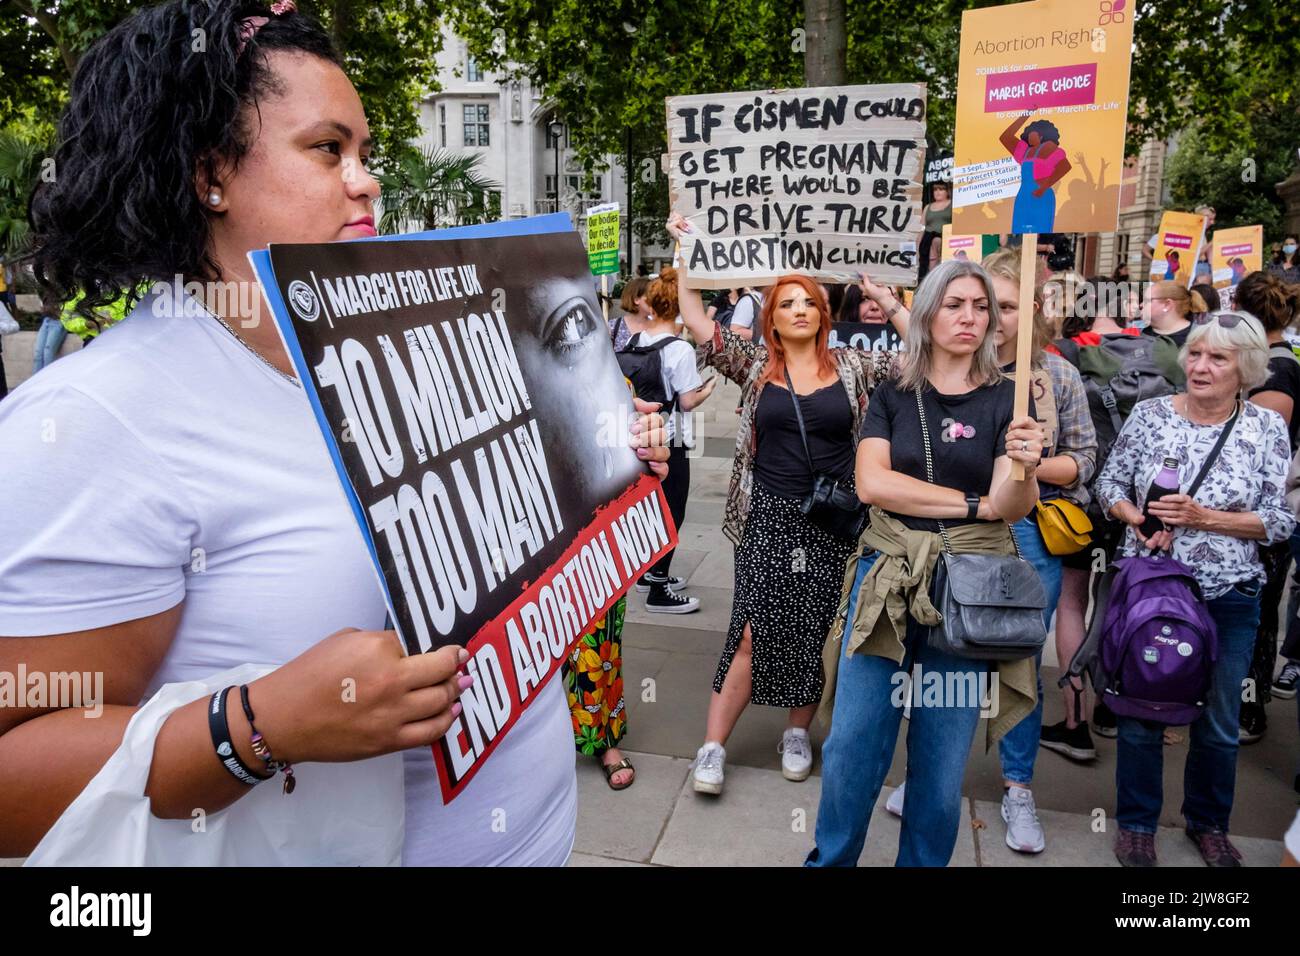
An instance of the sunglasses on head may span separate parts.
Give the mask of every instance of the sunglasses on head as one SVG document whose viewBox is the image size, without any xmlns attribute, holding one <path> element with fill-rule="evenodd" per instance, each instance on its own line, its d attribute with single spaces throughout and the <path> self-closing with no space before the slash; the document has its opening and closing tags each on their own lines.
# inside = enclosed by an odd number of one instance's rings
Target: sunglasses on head
<svg viewBox="0 0 1300 956">
<path fill-rule="evenodd" d="M 1218 311 L 1198 315 L 1193 319 L 1194 325 L 1204 325 L 1216 320 L 1220 326 L 1226 329 L 1232 329 L 1244 322 L 1254 322 L 1253 317 L 1239 312 L 1227 311 Z"/>
</svg>

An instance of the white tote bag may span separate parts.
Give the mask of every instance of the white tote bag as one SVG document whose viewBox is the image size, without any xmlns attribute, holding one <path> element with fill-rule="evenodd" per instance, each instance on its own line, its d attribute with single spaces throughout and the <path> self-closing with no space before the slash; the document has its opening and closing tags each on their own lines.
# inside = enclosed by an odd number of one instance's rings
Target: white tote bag
<svg viewBox="0 0 1300 956">
<path fill-rule="evenodd" d="M 274 669 L 269 666 L 246 664 L 204 680 L 164 685 L 131 719 L 118 750 L 54 824 L 26 861 L 27 866 L 179 866 L 400 865 L 404 830 L 403 763 L 401 753 L 349 763 L 312 763 L 294 766 L 297 784 L 294 794 L 284 795 L 280 776 L 259 785 L 229 807 L 213 813 L 196 812 L 190 820 L 165 820 L 153 817 L 145 791 L 157 735 L 168 716 L 179 707 L 228 686 L 249 683 Z"/>
<path fill-rule="evenodd" d="M 9 335 L 20 331 L 20 326 L 7 307 L 3 302 L 0 302 L 0 336 Z"/>
</svg>

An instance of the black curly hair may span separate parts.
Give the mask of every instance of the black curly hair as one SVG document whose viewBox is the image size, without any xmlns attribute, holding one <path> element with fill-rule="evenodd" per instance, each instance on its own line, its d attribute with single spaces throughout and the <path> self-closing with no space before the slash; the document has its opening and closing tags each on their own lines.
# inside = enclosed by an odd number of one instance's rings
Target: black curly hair
<svg viewBox="0 0 1300 956">
<path fill-rule="evenodd" d="M 209 251 L 210 219 L 194 185 L 200 168 L 213 178 L 220 163 L 236 165 L 252 144 L 252 131 L 243 110 L 282 89 L 265 56 L 270 51 L 296 51 L 341 64 L 329 37 L 315 21 L 294 11 L 275 17 L 266 5 L 239 0 L 174 0 L 133 14 L 92 45 L 79 62 L 58 131 L 54 182 L 39 184 L 29 209 L 35 275 L 42 288 L 65 302 L 84 292 L 77 308 L 86 317 L 124 295 L 133 303 L 143 285 L 177 275 L 211 281 L 220 272 Z M 255 15 L 269 19 L 244 43 L 240 22 Z"/>
<path fill-rule="evenodd" d="M 1049 121 L 1040 119 L 1029 124 L 1021 133 L 1020 139 L 1028 143 L 1029 134 L 1036 131 L 1040 137 L 1040 144 L 1049 140 L 1060 144 L 1060 134 L 1058 128 Z"/>
</svg>

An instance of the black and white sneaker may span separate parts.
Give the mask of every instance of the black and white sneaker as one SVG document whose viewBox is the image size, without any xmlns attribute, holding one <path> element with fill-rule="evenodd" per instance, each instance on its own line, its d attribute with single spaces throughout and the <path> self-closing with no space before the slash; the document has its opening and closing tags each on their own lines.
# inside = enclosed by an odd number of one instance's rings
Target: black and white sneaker
<svg viewBox="0 0 1300 956">
<path fill-rule="evenodd" d="M 1086 723 L 1081 723 L 1072 729 L 1067 727 L 1065 720 L 1056 724 L 1042 726 L 1040 734 L 1040 746 L 1058 753 L 1076 762 L 1088 762 L 1096 759 L 1097 754 Z"/>
<path fill-rule="evenodd" d="M 1098 699 L 1095 704 L 1092 717 L 1092 729 L 1098 736 L 1114 739 L 1118 737 L 1117 717 L 1106 704 L 1104 699 Z"/>
<path fill-rule="evenodd" d="M 700 606 L 699 599 L 692 597 L 684 597 L 675 593 L 663 584 L 654 584 L 651 588 L 645 607 L 648 612 L 676 614 L 686 614 L 698 611 Z"/>
<path fill-rule="evenodd" d="M 686 585 L 686 581 L 682 578 L 675 576 L 666 577 L 647 572 L 635 584 L 636 591 L 640 593 L 649 593 L 653 584 L 667 584 L 669 591 L 680 592 Z"/>
<path fill-rule="evenodd" d="M 1272 684 L 1272 695 L 1279 699 L 1294 699 L 1297 691 L 1297 683 L 1300 678 L 1300 662 L 1288 660 Z"/>
</svg>

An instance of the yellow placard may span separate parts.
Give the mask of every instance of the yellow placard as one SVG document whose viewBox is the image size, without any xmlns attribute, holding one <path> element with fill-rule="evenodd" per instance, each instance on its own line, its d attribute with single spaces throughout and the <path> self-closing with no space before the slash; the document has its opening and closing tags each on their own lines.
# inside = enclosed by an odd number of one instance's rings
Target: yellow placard
<svg viewBox="0 0 1300 956">
<path fill-rule="evenodd" d="M 1227 229 L 1219 229 L 1214 232 L 1210 255 L 1213 284 L 1217 289 L 1235 287 L 1249 272 L 1263 270 L 1263 225 L 1254 225 Z"/>
<path fill-rule="evenodd" d="M 944 224 L 942 232 L 941 261 L 947 261 L 951 259 L 966 259 L 977 262 L 982 260 L 982 235 L 953 234 L 951 224 Z"/>
<path fill-rule="evenodd" d="M 1199 214 L 1182 212 L 1166 211 L 1162 214 L 1149 274 L 1150 281 L 1175 281 L 1188 288 L 1193 284 L 1195 269 L 1204 242 L 1205 230 L 1205 218 Z"/>
<path fill-rule="evenodd" d="M 1081 232 L 1105 232 L 1117 229 L 1127 112 L 1134 0 L 1035 0 L 1031 2 L 965 11 L 962 16 L 954 166 L 953 229 L 961 234 Z"/>
</svg>

